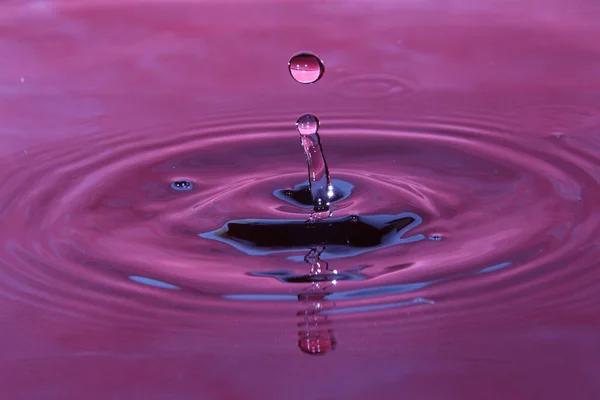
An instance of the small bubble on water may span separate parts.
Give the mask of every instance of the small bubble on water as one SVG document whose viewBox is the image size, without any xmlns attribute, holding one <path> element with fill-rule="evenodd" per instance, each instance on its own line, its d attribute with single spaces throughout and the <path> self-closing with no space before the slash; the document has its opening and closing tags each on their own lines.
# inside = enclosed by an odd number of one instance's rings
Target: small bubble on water
<svg viewBox="0 0 600 400">
<path fill-rule="evenodd" d="M 320 58 L 314 54 L 309 52 L 300 52 L 293 55 L 288 63 L 289 72 L 296 81 L 303 84 L 310 84 L 316 82 L 323 76 L 325 69 L 324 65 Z"/>
<path fill-rule="evenodd" d="M 316 134 L 318 131 L 320 125 L 319 121 L 317 117 L 311 114 L 305 114 L 298 118 L 296 123 L 296 127 L 299 133 L 304 136 Z"/>
<path fill-rule="evenodd" d="M 440 234 L 433 234 L 429 236 L 429 240 L 434 241 L 439 241 L 443 240 L 443 236 Z"/>
<path fill-rule="evenodd" d="M 173 182 L 171 185 L 172 189 L 179 191 L 184 191 L 191 190 L 193 186 L 192 182 L 191 182 L 187 180 L 180 180 Z"/>
</svg>

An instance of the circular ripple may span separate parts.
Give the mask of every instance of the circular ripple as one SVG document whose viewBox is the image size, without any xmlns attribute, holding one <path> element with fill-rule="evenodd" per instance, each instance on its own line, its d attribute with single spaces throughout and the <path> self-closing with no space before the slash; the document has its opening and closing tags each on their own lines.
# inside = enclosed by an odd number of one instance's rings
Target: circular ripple
<svg viewBox="0 0 600 400">
<path fill-rule="evenodd" d="M 332 94 L 346 98 L 366 100 L 370 99 L 401 96 L 408 96 L 416 92 L 419 87 L 418 83 L 407 78 L 390 75 L 374 74 L 362 74 L 358 75 L 351 75 L 340 78 L 333 81 Z"/>
<path fill-rule="evenodd" d="M 297 258 L 285 253 L 251 257 L 226 244 L 204 239 L 197 235 L 220 228 L 228 221 L 247 218 L 298 219 L 307 212 L 302 206 L 282 202 L 272 193 L 305 180 L 305 160 L 287 118 L 213 120 L 174 134 L 165 126 L 142 132 L 125 132 L 35 149 L 2 160 L 0 219 L 4 228 L 0 233 L 0 295 L 47 310 L 100 320 L 144 321 L 172 317 L 173 323 L 202 326 L 208 312 L 218 322 L 222 308 L 245 315 L 286 313 L 299 307 L 297 295 L 312 290 L 323 291 L 319 301 L 328 303 L 326 315 L 344 318 L 371 316 L 401 308 L 429 310 L 488 312 L 494 309 L 506 311 L 530 301 L 568 302 L 589 307 L 589 282 L 598 266 L 600 252 L 597 245 L 600 186 L 599 157 L 550 141 L 515 134 L 501 123 L 476 123 L 478 117 L 404 122 L 356 119 L 330 119 L 323 140 L 333 178 L 353 184 L 352 195 L 335 203 L 334 215 L 373 215 L 415 212 L 424 222 L 409 233 L 427 238 L 441 236 L 443 240 L 419 240 L 353 257 L 328 260 L 326 280 L 306 279 L 312 266 L 302 260 L 309 249 L 298 249 Z M 170 183 L 183 180 L 194 182 L 190 190 L 174 191 Z"/>
<path fill-rule="evenodd" d="M 568 104 L 544 104 L 519 110 L 518 115 L 519 119 L 526 122 L 530 128 L 537 129 L 546 135 L 559 136 L 567 134 L 587 128 L 592 129 L 597 128 L 600 121 L 600 113 L 597 108 L 590 107 L 590 105 L 597 104 L 598 98 L 592 98 L 584 105 Z"/>
</svg>

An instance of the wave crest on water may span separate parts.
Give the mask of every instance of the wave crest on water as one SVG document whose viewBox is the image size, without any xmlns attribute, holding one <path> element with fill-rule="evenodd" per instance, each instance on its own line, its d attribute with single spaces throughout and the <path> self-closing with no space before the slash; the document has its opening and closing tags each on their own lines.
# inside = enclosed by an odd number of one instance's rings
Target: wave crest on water
<svg viewBox="0 0 600 400">
<path fill-rule="evenodd" d="M 305 218 L 307 208 L 276 196 L 277 191 L 292 189 L 306 181 L 301 151 L 289 121 L 279 116 L 210 119 L 174 133 L 165 125 L 143 132 L 122 132 L 29 149 L 27 154 L 13 155 L 2 161 L 0 219 L 12 229 L 1 231 L 0 296 L 52 311 L 102 321 L 141 322 L 158 316 L 188 326 L 201 326 L 209 314 L 214 322 L 233 314 L 247 318 L 266 313 L 281 319 L 299 307 L 298 296 L 314 289 L 305 257 L 310 248 L 272 250 L 253 256 L 233 246 L 201 236 L 234 220 L 249 218 L 279 220 Z M 587 298 L 582 294 L 598 263 L 596 198 L 600 198 L 597 156 L 550 139 L 531 137 L 506 121 L 462 113 L 442 119 L 426 118 L 403 121 L 331 117 L 324 120 L 322 135 L 333 178 L 352 185 L 351 193 L 334 204 L 334 216 L 412 213 L 421 221 L 403 235 L 417 239 L 370 251 L 320 258 L 337 276 L 329 276 L 318 289 L 322 296 L 318 302 L 333 305 L 324 315 L 359 323 L 366 313 L 374 316 L 395 309 L 408 309 L 412 319 L 431 314 L 507 312 L 521 304 L 558 298 L 584 307 Z M 190 190 L 175 191 L 170 183 L 185 179 L 193 184 Z"/>
</svg>

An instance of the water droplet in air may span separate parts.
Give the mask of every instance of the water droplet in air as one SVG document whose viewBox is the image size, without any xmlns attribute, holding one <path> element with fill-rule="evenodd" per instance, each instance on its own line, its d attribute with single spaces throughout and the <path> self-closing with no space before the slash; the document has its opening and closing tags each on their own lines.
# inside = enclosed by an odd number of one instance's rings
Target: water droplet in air
<svg viewBox="0 0 600 400">
<path fill-rule="evenodd" d="M 171 185 L 172 189 L 179 191 L 184 191 L 191 190 L 193 186 L 192 182 L 185 180 L 180 180 L 173 182 Z"/>
<path fill-rule="evenodd" d="M 296 81 L 303 84 L 308 84 L 316 82 L 323 76 L 325 69 L 324 65 L 320 58 L 313 54 L 308 52 L 301 52 L 293 55 L 288 64 L 289 72 Z"/>
<path fill-rule="evenodd" d="M 316 134 L 320 126 L 319 121 L 317 117 L 311 114 L 305 114 L 297 119 L 296 125 L 297 129 L 300 134 L 305 136 L 308 135 Z"/>
</svg>

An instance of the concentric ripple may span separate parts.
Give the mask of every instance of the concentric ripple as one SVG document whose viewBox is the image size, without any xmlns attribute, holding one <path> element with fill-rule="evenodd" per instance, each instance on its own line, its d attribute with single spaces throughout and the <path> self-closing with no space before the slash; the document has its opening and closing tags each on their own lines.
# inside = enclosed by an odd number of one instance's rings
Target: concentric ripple
<svg viewBox="0 0 600 400">
<path fill-rule="evenodd" d="M 217 320 L 223 311 L 285 315 L 299 307 L 297 296 L 309 290 L 321 290 L 320 302 L 332 302 L 326 315 L 352 319 L 405 307 L 452 312 L 509 311 L 520 304 L 539 300 L 571 302 L 574 307 L 586 305 L 589 282 L 598 266 L 600 176 L 598 156 L 542 137 L 522 134 L 520 129 L 475 116 L 407 121 L 329 118 L 322 133 L 333 180 L 351 185 L 351 193 L 334 203 L 334 216 L 413 213 L 421 222 L 402 234 L 415 239 L 348 257 L 328 257 L 306 264 L 307 248 L 266 251 L 256 256 L 202 236 L 233 220 L 256 219 L 284 220 L 306 218 L 306 207 L 273 195 L 300 186 L 305 180 L 304 159 L 292 126 L 284 116 L 244 117 L 209 121 L 175 132 L 167 125 L 138 132 L 121 132 L 42 147 L 2 159 L 0 221 L 11 229 L 0 232 L 0 296 L 52 311 L 100 321 L 114 319 L 131 322 L 150 320 L 158 315 L 189 326 L 199 326 L 208 312 Z M 324 285 L 312 285 L 320 279 L 307 278 L 316 265 L 329 271 Z"/>
<path fill-rule="evenodd" d="M 420 85 L 415 81 L 402 76 L 375 74 L 358 74 L 354 75 L 343 76 L 339 78 L 332 77 L 333 82 L 331 92 L 334 95 L 347 99 L 361 99 L 362 101 L 377 98 L 388 98 L 409 96 L 419 91 Z"/>
</svg>

